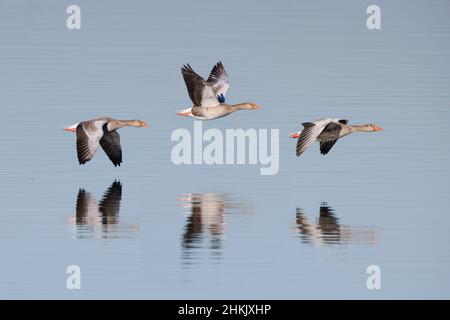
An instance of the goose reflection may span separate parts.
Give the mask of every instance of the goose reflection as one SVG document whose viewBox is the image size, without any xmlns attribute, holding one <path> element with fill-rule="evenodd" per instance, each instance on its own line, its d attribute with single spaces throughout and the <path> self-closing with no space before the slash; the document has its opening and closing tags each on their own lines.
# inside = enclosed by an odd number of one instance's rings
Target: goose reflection
<svg viewBox="0 0 450 320">
<path fill-rule="evenodd" d="M 340 224 L 338 219 L 335 215 L 334 210 L 325 203 L 322 203 L 320 207 L 320 213 L 316 223 L 311 223 L 300 207 L 296 209 L 296 228 L 299 232 L 299 235 L 303 242 L 319 246 L 323 245 L 356 243 L 363 244 L 375 244 L 377 239 L 377 233 L 375 228 L 371 227 L 354 227 Z"/>
<path fill-rule="evenodd" d="M 73 228 L 76 238 L 91 238 L 89 237 L 114 238 L 119 237 L 123 231 L 137 231 L 137 224 L 121 224 L 119 220 L 119 215 L 122 196 L 122 184 L 118 181 L 114 181 L 111 185 L 105 192 L 101 201 L 98 205 L 93 195 L 85 190 L 80 188 L 77 197 L 75 216 L 71 217 L 69 221 Z"/>
<path fill-rule="evenodd" d="M 195 253 L 199 254 L 207 252 L 215 258 L 220 258 L 222 250 L 226 227 L 225 217 L 232 212 L 241 213 L 247 213 L 252 211 L 251 205 L 241 200 L 232 200 L 230 196 L 226 194 L 212 193 L 206 193 L 202 194 L 186 194 L 181 197 L 182 206 L 191 210 L 189 211 L 181 241 L 182 242 L 183 258 L 184 262 L 188 263 L 195 258 Z"/>
</svg>

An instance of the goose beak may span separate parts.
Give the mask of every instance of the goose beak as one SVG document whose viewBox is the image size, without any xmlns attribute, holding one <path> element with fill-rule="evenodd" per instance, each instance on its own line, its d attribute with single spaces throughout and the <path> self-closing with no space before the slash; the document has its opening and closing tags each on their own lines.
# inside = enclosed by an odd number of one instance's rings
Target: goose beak
<svg viewBox="0 0 450 320">
<path fill-rule="evenodd" d="M 180 116 L 190 116 L 190 112 L 188 111 L 182 111 L 175 113 Z"/>
<path fill-rule="evenodd" d="M 376 126 L 374 128 L 375 131 L 382 131 L 383 129 L 383 128 Z"/>
<path fill-rule="evenodd" d="M 293 133 L 289 135 L 291 138 L 296 139 L 300 137 L 300 134 L 298 133 Z"/>
<path fill-rule="evenodd" d="M 261 109 L 261 106 L 255 103 L 250 104 L 252 105 L 252 108 L 253 110 L 257 110 Z"/>
<path fill-rule="evenodd" d="M 67 127 L 67 128 L 62 129 L 69 132 L 76 132 L 76 128 L 71 127 Z"/>
<path fill-rule="evenodd" d="M 143 122 L 141 126 L 145 128 L 148 128 L 149 126 L 149 124 L 145 122 Z"/>
</svg>

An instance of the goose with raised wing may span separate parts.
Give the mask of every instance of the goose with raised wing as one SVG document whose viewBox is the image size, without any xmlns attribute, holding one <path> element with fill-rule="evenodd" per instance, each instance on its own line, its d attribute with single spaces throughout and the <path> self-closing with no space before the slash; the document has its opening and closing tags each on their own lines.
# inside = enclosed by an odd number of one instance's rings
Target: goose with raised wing
<svg viewBox="0 0 450 320">
<path fill-rule="evenodd" d="M 327 118 L 328 119 L 322 119 L 311 122 L 306 122 L 301 125 L 305 128 L 300 132 L 290 134 L 291 137 L 297 139 L 296 155 L 299 156 L 317 139 L 320 143 L 320 151 L 322 155 L 327 154 L 337 141 L 339 139 L 354 132 L 367 132 L 380 131 L 383 129 L 376 124 L 353 125 L 348 124 L 348 120 Z"/>
<path fill-rule="evenodd" d="M 206 81 L 199 75 L 195 72 L 189 64 L 184 65 L 181 69 L 182 73 L 188 92 L 189 96 L 193 103 L 193 106 L 178 112 L 176 115 L 192 117 L 201 120 L 211 120 L 223 117 L 239 110 L 255 110 L 261 108 L 258 104 L 251 102 L 240 103 L 232 105 L 225 103 L 225 96 L 230 86 L 229 79 L 222 62 L 218 62 L 213 68 L 210 75 Z"/>
<path fill-rule="evenodd" d="M 92 159 L 99 145 L 100 145 L 111 161 L 115 166 L 119 166 L 122 162 L 122 151 L 119 134 L 117 130 L 123 127 L 129 126 L 136 127 L 148 127 L 148 124 L 140 120 L 118 120 L 108 117 L 103 117 L 78 123 L 63 129 L 70 132 L 75 132 L 77 137 L 76 140 L 77 154 L 79 165 L 84 164 Z"/>
</svg>

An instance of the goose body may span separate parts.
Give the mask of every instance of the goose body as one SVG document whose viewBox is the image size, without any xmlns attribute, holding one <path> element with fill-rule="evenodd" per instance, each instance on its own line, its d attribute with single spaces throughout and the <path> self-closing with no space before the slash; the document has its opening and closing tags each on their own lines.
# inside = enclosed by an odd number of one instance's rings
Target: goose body
<svg viewBox="0 0 450 320">
<path fill-rule="evenodd" d="M 200 120 L 212 120 L 226 116 L 238 110 L 251 110 L 260 109 L 256 103 L 249 102 L 232 105 L 225 103 L 225 96 L 229 88 L 229 78 L 222 63 L 218 62 L 213 68 L 207 80 L 205 80 L 193 70 L 189 64 L 183 66 L 181 70 L 190 98 L 193 103 L 192 107 L 177 112 L 178 115 L 191 117 Z"/>
<path fill-rule="evenodd" d="M 322 119 L 311 122 L 306 122 L 302 124 L 304 127 L 302 131 L 289 135 L 293 138 L 297 138 L 296 155 L 299 156 L 316 140 L 320 142 L 320 151 L 323 156 L 328 153 L 337 141 L 339 139 L 347 135 L 357 131 L 364 132 L 380 131 L 383 129 L 375 124 L 353 125 L 348 124 L 348 120 L 342 119 L 325 118 L 327 119 Z"/>
<path fill-rule="evenodd" d="M 122 151 L 119 134 L 117 130 L 125 126 L 142 127 L 149 127 L 146 123 L 140 120 L 118 120 L 108 117 L 104 117 L 81 122 L 64 129 L 64 130 L 76 133 L 77 139 L 76 137 L 77 156 L 80 165 L 84 164 L 92 159 L 99 145 L 100 145 L 111 161 L 115 166 L 119 166 L 122 162 Z"/>
</svg>

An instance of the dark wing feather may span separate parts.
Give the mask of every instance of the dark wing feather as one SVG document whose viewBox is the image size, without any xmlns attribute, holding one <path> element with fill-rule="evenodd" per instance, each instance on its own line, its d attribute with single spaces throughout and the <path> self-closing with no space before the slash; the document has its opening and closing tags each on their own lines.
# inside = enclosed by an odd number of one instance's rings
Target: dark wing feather
<svg viewBox="0 0 450 320">
<path fill-rule="evenodd" d="M 315 126 L 315 123 L 311 122 L 305 122 L 301 124 L 306 128 Z"/>
<path fill-rule="evenodd" d="M 332 140 L 320 142 L 320 151 L 322 155 L 323 155 L 327 154 L 337 141 L 337 138 L 336 140 Z"/>
<path fill-rule="evenodd" d="M 181 69 L 184 80 L 187 87 L 188 93 L 195 107 L 201 105 L 203 89 L 205 85 L 205 80 L 199 75 L 195 72 L 189 64 L 185 64 Z"/>
<path fill-rule="evenodd" d="M 99 210 L 104 217 L 110 216 L 111 217 L 115 217 L 119 214 L 120 206 L 122 195 L 122 184 L 118 181 L 114 181 L 105 193 L 99 205 Z"/>
<path fill-rule="evenodd" d="M 325 135 L 329 135 L 338 139 L 340 131 L 342 130 L 342 126 L 337 123 L 333 122 L 330 122 L 324 129 L 321 135 L 322 138 Z"/>
<path fill-rule="evenodd" d="M 100 140 L 100 145 L 114 165 L 119 167 L 122 162 L 122 151 L 120 143 L 120 137 L 117 131 L 115 130 L 113 131 L 105 131 L 101 139 Z"/>
<path fill-rule="evenodd" d="M 342 130 L 342 126 L 339 124 L 334 122 L 330 122 L 324 129 L 319 138 L 320 138 L 321 142 L 320 143 L 320 151 L 322 155 L 323 155 L 327 154 L 337 141 L 339 139 L 341 130 Z M 340 121 L 346 121 L 344 120 L 339 120 L 340 123 L 344 123 Z"/>
<path fill-rule="evenodd" d="M 348 122 L 349 121 L 345 119 L 341 119 L 337 121 L 343 124 L 347 124 Z"/>
</svg>

